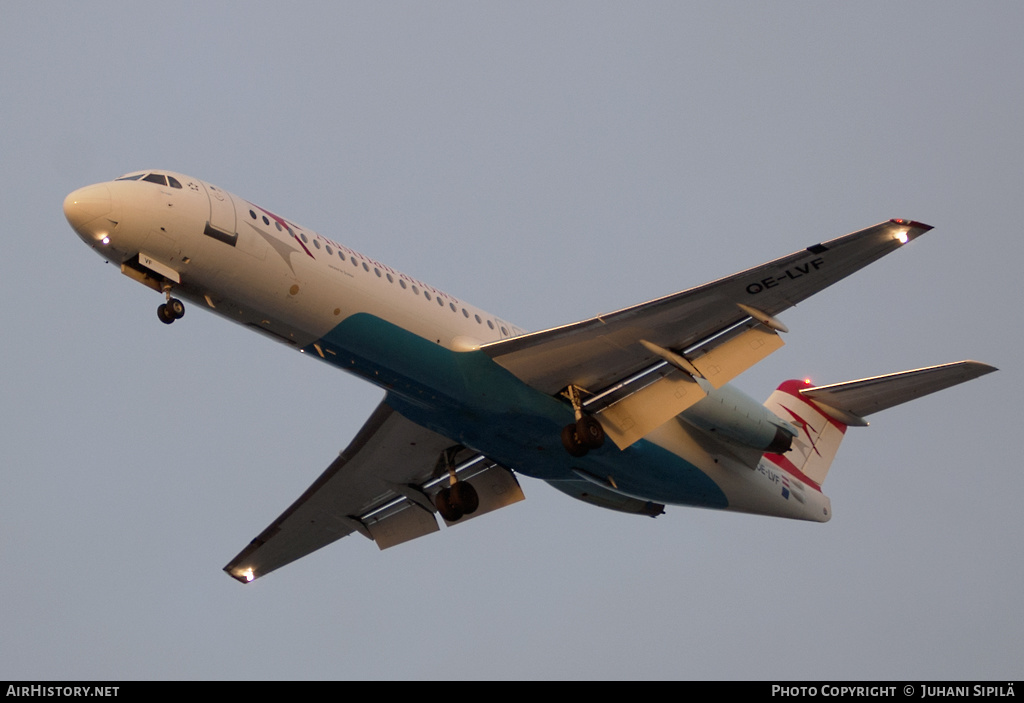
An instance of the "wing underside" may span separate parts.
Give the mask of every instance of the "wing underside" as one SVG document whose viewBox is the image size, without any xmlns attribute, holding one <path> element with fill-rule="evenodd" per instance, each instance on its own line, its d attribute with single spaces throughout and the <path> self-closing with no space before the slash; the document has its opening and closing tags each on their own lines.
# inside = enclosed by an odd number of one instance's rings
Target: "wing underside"
<svg viewBox="0 0 1024 703">
<path fill-rule="evenodd" d="M 382 402 L 347 448 L 302 495 L 223 569 L 230 575 L 243 582 L 251 581 L 356 531 L 384 549 L 439 530 L 432 495 L 449 482 L 449 464 L 460 480 L 472 483 L 481 501 L 478 509 L 459 523 L 524 498 L 514 474 L 475 452 L 464 449 L 447 438 L 411 422 Z"/>
</svg>

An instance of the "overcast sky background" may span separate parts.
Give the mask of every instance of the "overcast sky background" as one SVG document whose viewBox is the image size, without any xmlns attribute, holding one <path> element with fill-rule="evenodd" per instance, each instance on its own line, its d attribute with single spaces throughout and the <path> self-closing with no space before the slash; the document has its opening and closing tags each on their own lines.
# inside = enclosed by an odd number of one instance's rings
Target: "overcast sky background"
<svg viewBox="0 0 1024 703">
<path fill-rule="evenodd" d="M 1020 679 L 1024 673 L 1021 444 L 1024 131 L 1024 6 L 1017 2 L 582 3 L 57 3 L 0 1 L 0 194 L 7 245 L 0 260 L 0 598 L 0 679 L 267 678 L 605 678 Z M 851 430 L 825 485 L 835 516 L 825 525 L 675 507 L 656 520 L 597 510 L 523 477 L 526 502 L 384 552 L 355 535 L 245 587 L 220 569 L 303 491 L 351 439 L 382 396 L 374 387 L 197 309 L 169 328 L 156 319 L 160 296 L 119 274 L 82 244 L 62 217 L 61 200 L 75 188 L 147 167 L 181 171 L 217 185 L 531 330 L 558 325 L 687 288 L 892 217 L 918 218 L 935 231 L 785 314 L 787 346 L 737 380 L 759 400 L 788 377 L 828 383 L 968 358 L 999 365 L 1001 372 L 875 416 L 871 428 Z"/>
</svg>

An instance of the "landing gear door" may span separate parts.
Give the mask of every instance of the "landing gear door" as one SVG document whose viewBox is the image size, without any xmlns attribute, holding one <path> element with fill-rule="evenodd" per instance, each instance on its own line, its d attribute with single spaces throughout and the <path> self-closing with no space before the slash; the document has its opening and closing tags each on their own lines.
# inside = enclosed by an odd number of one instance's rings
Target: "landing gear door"
<svg viewBox="0 0 1024 703">
<path fill-rule="evenodd" d="M 202 183 L 207 193 L 210 205 L 210 213 L 205 233 L 206 234 L 234 246 L 237 238 L 236 227 L 236 216 L 235 207 L 230 194 L 212 185 Z"/>
</svg>

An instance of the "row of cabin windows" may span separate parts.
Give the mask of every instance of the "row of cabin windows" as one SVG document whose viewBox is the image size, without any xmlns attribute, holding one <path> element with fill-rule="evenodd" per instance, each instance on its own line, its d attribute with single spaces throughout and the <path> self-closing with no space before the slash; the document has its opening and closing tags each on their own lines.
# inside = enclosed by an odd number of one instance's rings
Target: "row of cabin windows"
<svg viewBox="0 0 1024 703">
<path fill-rule="evenodd" d="M 140 180 L 174 188 L 181 189 L 182 185 L 172 176 L 156 173 L 140 173 L 123 176 L 114 180 L 123 181 L 131 180 L 135 181 Z M 309 239 L 305 233 L 300 232 L 297 236 L 290 226 L 286 225 L 282 226 L 281 221 L 275 220 L 274 225 L 278 231 L 287 231 L 292 238 L 298 236 L 304 244 L 309 244 Z M 398 279 L 399 284 L 402 289 L 407 289 L 411 286 L 412 292 L 419 296 L 421 291 L 418 286 L 409 284 L 404 279 Z M 422 293 L 425 299 L 429 301 L 435 299 L 440 307 L 445 307 L 445 301 L 440 297 L 433 297 L 429 291 L 423 289 Z M 270 226 L 271 222 L 267 215 L 258 216 L 254 210 L 250 209 L 249 214 L 253 220 L 261 219 L 266 226 Z M 385 277 L 389 283 L 395 283 L 395 278 L 389 273 L 383 275 L 379 268 L 374 267 L 373 271 L 378 278 Z M 334 255 L 335 251 L 330 244 L 323 245 L 328 255 Z M 456 313 L 460 310 L 452 301 L 447 304 L 452 312 Z M 472 316 L 478 324 L 484 324 L 484 321 L 478 313 Z M 317 250 L 322 249 L 319 239 L 314 238 L 313 245 Z M 354 258 L 348 257 L 353 266 L 358 268 L 361 263 Z M 485 322 L 491 330 L 496 330 L 494 322 L 489 319 Z M 340 249 L 336 253 L 341 261 L 346 261 L 346 257 Z M 471 315 L 464 306 L 461 310 L 464 317 L 468 319 Z M 505 336 L 509 335 L 507 328 L 501 325 L 501 333 Z M 362 262 L 362 268 L 369 273 L 370 267 L 366 262 Z"/>
<path fill-rule="evenodd" d="M 310 239 L 301 231 L 296 235 L 288 224 L 283 227 L 279 221 L 275 220 L 274 224 L 278 231 L 287 231 L 291 237 L 301 239 L 303 243 L 308 244 Z M 341 261 L 351 261 L 352 265 L 358 269 L 360 262 L 355 257 L 347 257 L 340 249 L 335 252 Z M 414 294 L 420 295 L 420 288 L 413 284 L 407 284 L 404 279 L 397 279 L 402 290 L 410 288 Z M 424 289 L 422 293 L 425 299 L 429 301 L 435 299 L 439 306 L 443 308 L 446 302 L 440 297 L 433 297 L 430 292 Z M 373 272 L 379 278 L 386 278 L 389 283 L 395 283 L 395 278 L 389 273 L 383 274 L 378 267 L 374 267 Z M 253 220 L 262 219 L 265 225 L 270 226 L 270 220 L 265 214 L 261 218 L 251 208 L 249 214 Z M 324 247 L 328 255 L 334 255 L 335 251 L 330 244 L 325 244 Z M 452 312 L 458 313 L 459 309 L 452 301 L 447 304 Z M 484 324 L 484 321 L 478 313 L 472 316 L 478 324 Z M 313 238 L 313 246 L 317 249 L 321 249 L 321 244 L 318 238 Z M 492 330 L 496 329 L 494 322 L 488 318 L 485 324 Z M 508 337 L 509 333 L 505 326 L 500 326 L 501 334 Z M 464 317 L 468 319 L 470 315 L 469 311 L 463 307 L 461 311 Z M 370 271 L 369 265 L 364 261 L 360 264 L 366 272 Z"/>
</svg>

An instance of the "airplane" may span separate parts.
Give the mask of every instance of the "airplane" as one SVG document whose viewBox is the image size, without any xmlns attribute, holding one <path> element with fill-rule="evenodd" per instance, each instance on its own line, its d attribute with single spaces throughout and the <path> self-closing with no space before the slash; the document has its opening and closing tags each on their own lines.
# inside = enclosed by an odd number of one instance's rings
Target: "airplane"
<svg viewBox="0 0 1024 703">
<path fill-rule="evenodd" d="M 144 170 L 73 191 L 62 204 L 67 221 L 82 240 L 125 275 L 163 295 L 157 318 L 168 326 L 183 317 L 187 301 L 376 384 L 386 395 L 351 442 L 303 494 L 223 568 L 234 579 L 247 583 L 348 535 L 357 532 L 384 549 L 439 530 L 437 515 L 449 527 L 525 499 L 516 474 L 533 477 L 578 500 L 607 509 L 656 518 L 668 505 L 700 507 L 823 522 L 832 518 L 831 503 L 821 488 L 847 428 L 867 425 L 867 415 L 997 370 L 981 362 L 963 361 L 823 386 L 797 380 L 783 382 L 762 405 L 728 382 L 782 346 L 787 328 L 776 315 L 932 229 L 914 220 L 893 219 L 800 250 L 716 281 L 562 326 L 532 333 L 203 180 L 165 170 Z"/>
</svg>

